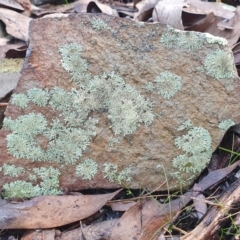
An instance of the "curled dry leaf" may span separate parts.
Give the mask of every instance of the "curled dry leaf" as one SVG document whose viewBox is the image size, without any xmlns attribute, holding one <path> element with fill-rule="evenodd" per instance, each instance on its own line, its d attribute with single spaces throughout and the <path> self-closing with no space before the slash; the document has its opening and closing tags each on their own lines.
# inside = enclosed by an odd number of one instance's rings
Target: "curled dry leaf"
<svg viewBox="0 0 240 240">
<path fill-rule="evenodd" d="M 87 7 L 87 12 L 90 13 L 101 13 L 101 12 L 109 15 L 118 16 L 118 14 L 116 10 L 111 8 L 109 5 L 100 3 L 97 1 L 93 1 L 89 2 L 89 3 Z"/>
<path fill-rule="evenodd" d="M 18 10 L 22 10 L 20 11 L 24 10 L 24 9 L 19 2 L 18 2 L 14 0 L 0 0 L 0 4 L 7 7 L 13 8 Z"/>
<path fill-rule="evenodd" d="M 18 229 L 51 228 L 68 224 L 86 218 L 94 213 L 100 209 L 105 205 L 107 201 L 111 199 L 122 190 L 119 190 L 109 194 L 95 195 L 67 196 L 43 196 L 31 199 L 31 200 L 20 203 L 14 204 L 8 203 L 4 205 L 0 208 L 0 229 Z"/>
<path fill-rule="evenodd" d="M 211 34 L 215 36 L 222 37 L 228 40 L 228 46 L 231 47 L 238 41 L 240 34 L 240 22 L 239 24 L 240 16 L 240 8 L 238 8 L 238 10 L 235 15 L 233 19 L 231 20 L 232 22 L 231 24 L 233 29 L 231 30 L 227 29 L 229 28 L 222 29 L 223 24 L 222 26 L 220 23 L 224 20 L 220 19 L 222 18 L 216 17 L 214 20 L 208 27 L 205 31 L 206 32 Z M 217 27 L 220 25 L 221 27 L 221 28 Z"/>
<path fill-rule="evenodd" d="M 216 18 L 213 13 L 210 13 L 207 15 L 202 19 L 198 21 L 194 24 L 190 26 L 185 28 L 185 30 L 192 31 L 203 32 L 207 31 L 206 30 L 212 23 L 215 19 Z"/>
<path fill-rule="evenodd" d="M 138 10 L 139 11 L 134 14 L 134 19 L 140 21 L 146 21 L 150 18 L 152 17 L 153 10 L 156 5 L 159 1 L 160 0 L 142 0 L 144 1 L 140 1 L 136 6 Z"/>
<path fill-rule="evenodd" d="M 185 6 L 187 6 L 187 4 L 185 0 L 172 0 L 171 3 L 172 4 L 169 4 L 169 0 L 162 0 L 164 1 L 159 1 L 155 8 L 153 12 L 153 20 L 159 22 L 169 25 L 174 28 L 181 30 L 183 30 L 182 17 L 181 18 L 182 12 L 182 8 Z"/>
<path fill-rule="evenodd" d="M 24 41 L 28 41 L 28 29 L 31 18 L 25 16 L 14 11 L 7 9 L 0 8 L 0 18 L 5 24 L 7 33 L 18 39 L 20 39 Z"/>
<path fill-rule="evenodd" d="M 221 17 L 223 18 L 230 19 L 235 16 L 234 15 L 235 8 L 226 4 L 219 2 L 203 2 L 199 0 L 188 0 L 189 5 L 185 8 L 183 8 L 183 11 L 191 13 L 202 14 L 208 14 L 212 12 L 213 12 L 215 16 Z"/>
</svg>

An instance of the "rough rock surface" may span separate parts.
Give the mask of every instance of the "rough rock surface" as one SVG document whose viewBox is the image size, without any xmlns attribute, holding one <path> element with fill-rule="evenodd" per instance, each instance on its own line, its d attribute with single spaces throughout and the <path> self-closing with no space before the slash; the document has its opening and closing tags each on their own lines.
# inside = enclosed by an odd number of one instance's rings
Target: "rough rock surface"
<svg viewBox="0 0 240 240">
<path fill-rule="evenodd" d="M 5 128 L 0 131 L 0 159 L 2 167 L 0 174 L 0 186 L 4 185 L 7 197 L 12 197 L 11 188 L 35 186 L 36 194 L 56 194 L 59 176 L 61 191 L 94 188 L 114 188 L 122 185 L 131 188 L 140 188 L 155 189 L 167 179 L 171 189 L 189 186 L 209 161 L 212 152 L 218 145 L 224 133 L 224 129 L 240 120 L 239 101 L 240 86 L 230 50 L 222 39 L 203 34 L 180 32 L 159 24 L 144 24 L 105 15 L 82 14 L 62 18 L 33 20 L 30 26 L 31 41 L 21 78 L 5 114 Z M 36 97 L 39 92 L 41 99 Z M 166 184 L 161 189 L 167 189 Z"/>
</svg>

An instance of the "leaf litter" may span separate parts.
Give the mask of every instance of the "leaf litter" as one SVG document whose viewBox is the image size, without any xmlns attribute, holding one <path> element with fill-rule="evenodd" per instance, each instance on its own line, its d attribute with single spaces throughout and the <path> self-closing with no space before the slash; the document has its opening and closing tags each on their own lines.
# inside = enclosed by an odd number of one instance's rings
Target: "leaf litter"
<svg viewBox="0 0 240 240">
<path fill-rule="evenodd" d="M 155 239 L 163 239 L 171 227 L 179 233 L 184 234 L 184 229 L 180 229 L 176 223 L 177 219 L 190 206 L 196 214 L 197 219 L 203 219 L 209 207 L 206 191 L 212 187 L 211 192 L 227 180 L 229 175 L 240 165 L 239 160 L 230 166 L 227 165 L 234 155 L 236 161 L 238 157 L 239 146 L 235 144 L 233 150 L 235 150 L 234 154 L 221 154 L 223 150 L 217 149 L 214 153 L 212 161 L 209 165 L 209 172 L 203 176 L 193 188 L 184 193 L 173 194 L 167 193 L 165 197 L 159 196 L 160 187 L 156 193 L 138 195 L 132 199 L 126 196 L 120 200 L 112 200 L 120 191 L 105 194 L 73 196 L 69 195 L 59 196 L 49 196 L 39 197 L 21 202 L 8 202 L 3 199 L 0 203 L 0 229 L 43 229 L 40 231 L 34 231 L 30 230 L 25 232 L 22 239 L 114 239 L 136 239 L 140 240 Z M 28 43 L 28 27 L 31 20 L 36 18 L 47 17 L 51 14 L 63 14 L 87 12 L 92 13 L 103 13 L 116 16 L 130 18 L 135 21 L 154 22 L 161 22 L 181 30 L 205 32 L 227 39 L 229 44 L 233 51 L 236 66 L 240 74 L 240 50 L 238 41 L 240 36 L 240 6 L 230 5 L 219 2 L 203 2 L 199 0 L 191 0 L 185 1 L 175 0 L 170 3 L 166 0 L 140 0 L 122 2 L 118 0 L 112 0 L 92 1 L 88 0 L 68 1 L 58 1 L 63 4 L 53 5 L 50 0 L 46 5 L 37 4 L 37 0 L 34 5 L 28 0 L 12 0 L 4 1 L 0 0 L 0 16 L 1 28 L 0 43 L 1 59 L 7 58 L 10 51 L 12 58 L 19 57 L 19 51 L 25 53 Z M 91 216 L 102 211 L 107 207 L 112 209 L 112 213 L 105 219 L 100 217 L 96 220 L 90 220 Z M 64 233 L 56 229 L 44 230 L 48 228 L 55 228 L 71 224 L 70 228 L 65 228 Z M 221 149 L 229 149 L 229 138 L 220 144 Z M 121 215 L 113 213 L 125 212 Z M 236 130 L 234 135 L 240 134 Z M 193 205 L 190 204 L 193 199 Z"/>
</svg>

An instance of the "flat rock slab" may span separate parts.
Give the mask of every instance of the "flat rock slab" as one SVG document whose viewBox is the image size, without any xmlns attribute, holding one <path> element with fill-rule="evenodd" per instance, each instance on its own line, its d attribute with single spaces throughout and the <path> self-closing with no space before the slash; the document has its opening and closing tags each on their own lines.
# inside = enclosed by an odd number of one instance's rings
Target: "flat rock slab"
<svg viewBox="0 0 240 240">
<path fill-rule="evenodd" d="M 159 24 L 146 24 L 104 15 L 82 14 L 70 16 L 66 18 L 40 19 L 32 21 L 30 25 L 31 40 L 21 77 L 14 94 L 5 114 L 4 128 L 0 132 L 0 159 L 1 163 L 0 184 L 5 190 L 5 197 L 14 197 L 13 190 L 18 188 L 20 196 L 29 195 L 20 190 L 25 187 L 34 188 L 32 196 L 42 194 L 56 194 L 66 189 L 75 190 L 94 188 L 114 188 L 119 187 L 155 189 L 167 180 L 172 190 L 180 187 L 188 187 L 208 163 L 212 152 L 217 147 L 227 128 L 240 120 L 239 98 L 240 86 L 230 49 L 226 47 L 226 40 L 208 35 L 190 32 L 181 32 Z M 167 189 L 166 184 L 161 189 Z"/>
</svg>

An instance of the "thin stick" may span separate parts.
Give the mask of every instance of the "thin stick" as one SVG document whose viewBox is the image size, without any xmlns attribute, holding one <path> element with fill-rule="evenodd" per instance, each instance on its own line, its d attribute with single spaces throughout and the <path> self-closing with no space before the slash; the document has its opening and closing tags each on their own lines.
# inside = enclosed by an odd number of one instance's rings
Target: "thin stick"
<svg viewBox="0 0 240 240">
<path fill-rule="evenodd" d="M 3 106 L 7 106 L 9 104 L 7 103 L 0 103 L 0 107 Z"/>
</svg>

